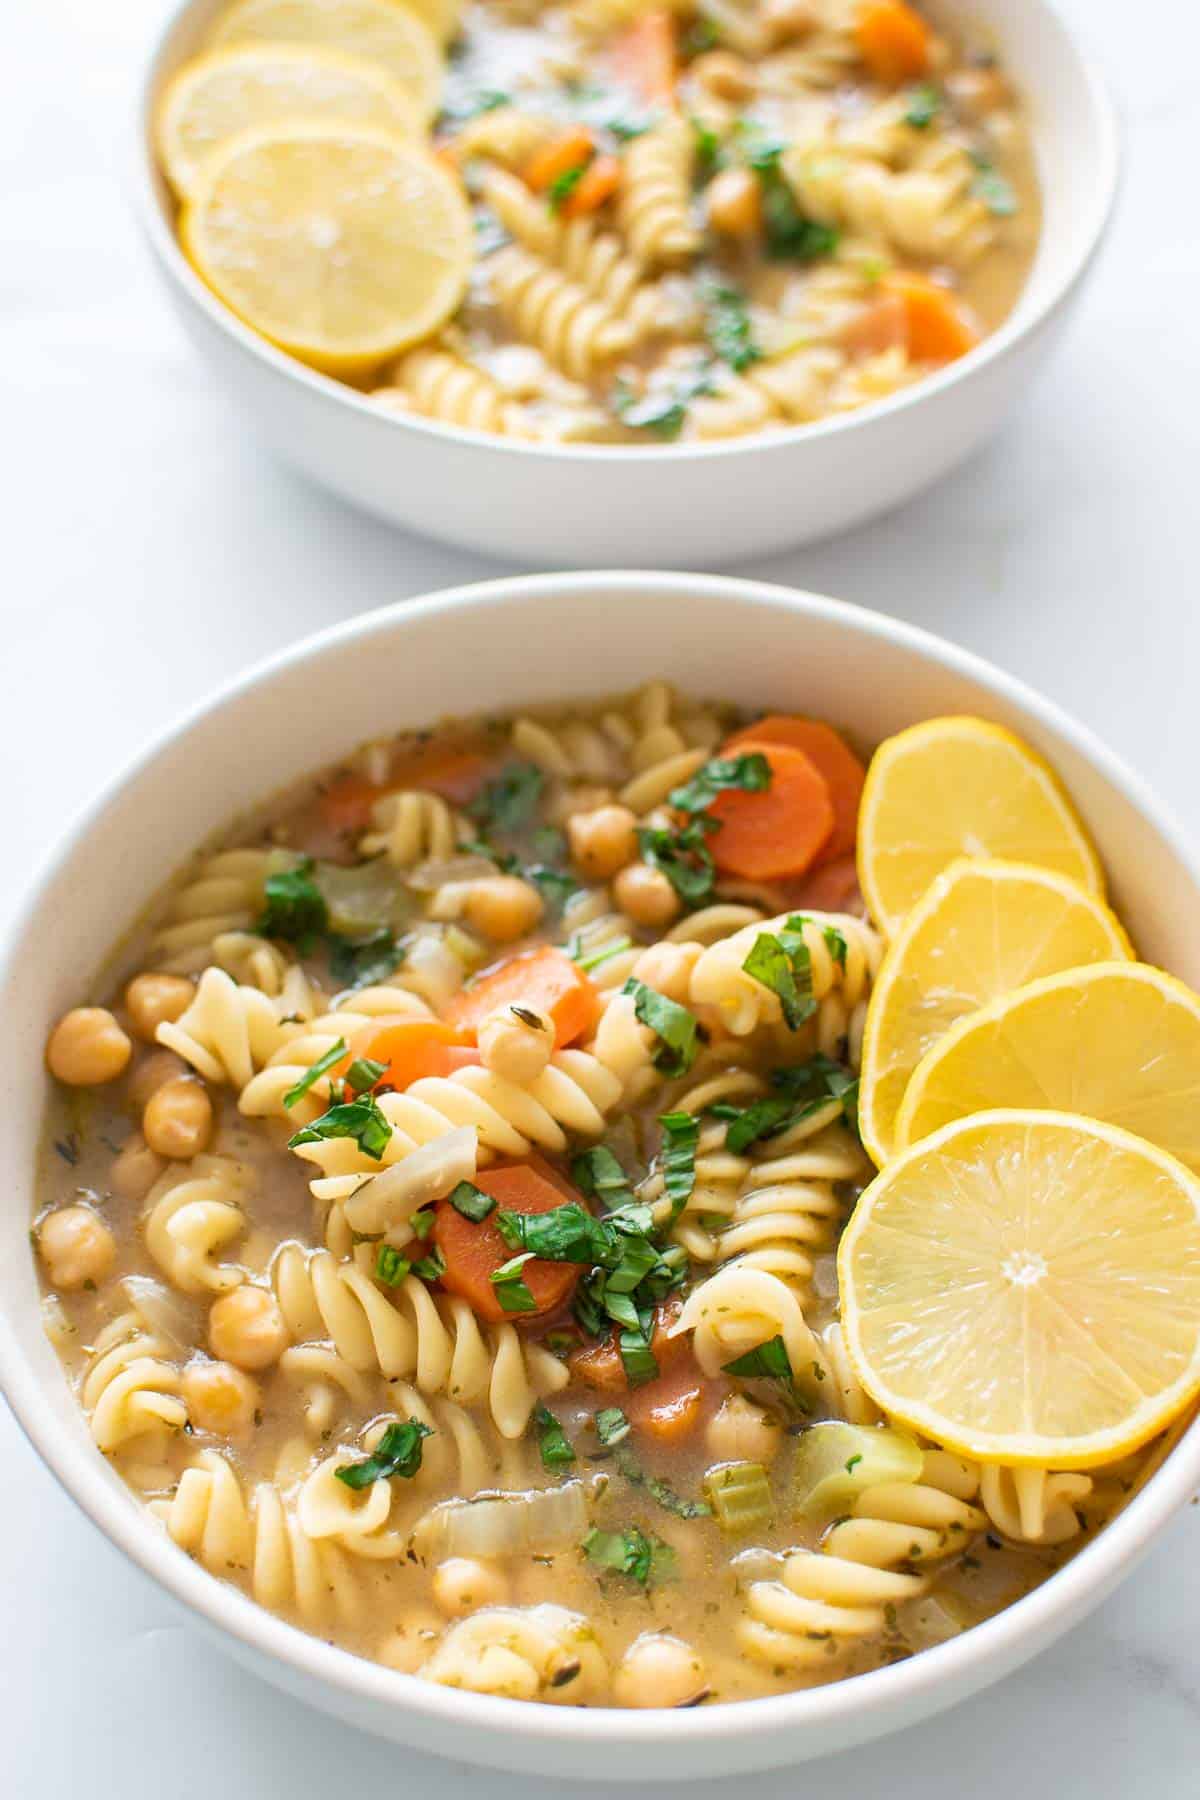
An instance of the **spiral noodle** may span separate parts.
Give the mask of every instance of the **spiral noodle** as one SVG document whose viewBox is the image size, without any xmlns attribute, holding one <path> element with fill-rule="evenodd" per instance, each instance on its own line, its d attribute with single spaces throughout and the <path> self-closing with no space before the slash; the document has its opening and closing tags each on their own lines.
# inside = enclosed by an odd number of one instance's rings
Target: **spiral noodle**
<svg viewBox="0 0 1200 1800">
<path fill-rule="evenodd" d="M 194 973 L 210 962 L 214 938 L 223 933 L 248 931 L 263 911 L 267 875 L 296 866 L 297 855 L 280 849 L 233 849 L 203 860 L 194 877 L 171 896 L 165 921 L 154 935 L 151 948 L 154 967 L 165 972 Z"/>
<path fill-rule="evenodd" d="M 778 1336 L 782 1337 L 793 1374 L 801 1379 L 823 1371 L 819 1345 L 805 1321 L 800 1301 L 794 1290 L 773 1273 L 734 1262 L 699 1283 L 686 1300 L 671 1335 L 692 1329 L 695 1355 L 706 1375 L 717 1376 L 729 1362 Z"/>
<path fill-rule="evenodd" d="M 849 1517 L 830 1527 L 819 1550 L 798 1549 L 786 1555 L 778 1579 L 751 1583 L 746 1595 L 747 1615 L 739 1621 L 736 1634 L 739 1647 L 749 1656 L 776 1669 L 802 1669 L 823 1663 L 885 1633 L 895 1622 L 895 1609 L 926 1592 L 932 1579 L 922 1568 L 963 1552 L 974 1535 L 987 1527 L 987 1515 L 973 1503 L 979 1488 L 977 1471 L 943 1451 L 926 1452 L 919 1481 L 878 1484 L 860 1496 Z"/>
<path fill-rule="evenodd" d="M 569 0 L 561 10 L 577 34 L 595 42 L 605 38 L 633 23 L 649 11 L 664 9 L 654 0 Z M 667 0 L 667 10 L 680 14 L 688 13 L 692 0 Z"/>
<path fill-rule="evenodd" d="M 399 986 L 380 985 L 344 995 L 329 1012 L 309 1021 L 296 1036 L 289 1037 L 265 1062 L 260 1071 L 245 1085 L 238 1099 L 239 1112 L 248 1117 L 287 1117 L 298 1125 L 310 1122 L 325 1110 L 329 1097 L 319 1081 L 290 1108 L 285 1103 L 286 1096 L 321 1058 L 332 1052 L 340 1040 L 348 1044 L 353 1036 L 378 1018 L 430 1018 L 432 1009 L 420 997 Z"/>
<path fill-rule="evenodd" d="M 359 841 L 358 854 L 365 859 L 385 854 L 394 867 L 406 869 L 428 858 L 444 859 L 453 856 L 459 840 L 459 826 L 455 815 L 447 803 L 436 794 L 422 789 L 387 793 L 373 805 L 371 816 L 372 830 Z"/>
<path fill-rule="evenodd" d="M 736 1261 L 737 1266 L 765 1270 L 785 1281 L 806 1297 L 813 1277 L 815 1256 L 832 1248 L 845 1208 L 835 1189 L 837 1184 L 863 1178 L 869 1169 L 861 1149 L 837 1122 L 841 1102 L 830 1101 L 773 1141 L 774 1156 L 755 1163 L 735 1201 L 731 1219 L 716 1241 L 716 1258 L 722 1262 Z"/>
<path fill-rule="evenodd" d="M 609 1665 L 586 1618 L 558 1606 L 546 1604 L 528 1608 L 508 1607 L 486 1608 L 452 1626 L 420 1672 L 423 1678 L 445 1686 L 502 1697 L 571 1705 L 597 1704 L 605 1700 L 609 1685 Z"/>
<path fill-rule="evenodd" d="M 240 1481 L 225 1457 L 212 1450 L 203 1450 L 185 1471 L 171 1500 L 152 1503 L 151 1510 L 161 1519 L 172 1539 L 214 1576 L 248 1573 L 251 1594 L 259 1604 L 277 1611 L 293 1611 L 310 1626 L 334 1620 L 353 1626 L 363 1621 L 368 1598 L 346 1553 L 335 1543 L 313 1540 L 304 1533 L 276 1485 L 268 1481 L 257 1484 L 248 1505 Z"/>
<path fill-rule="evenodd" d="M 1093 1481 L 1083 1473 L 1052 1472 L 1041 1468 L 1004 1468 L 984 1464 L 980 1471 L 980 1501 L 995 1529 L 1008 1539 L 1023 1543 L 1058 1545 L 1078 1535 L 1082 1525 L 1076 1507 L 1092 1493 Z"/>
<path fill-rule="evenodd" d="M 630 700 L 591 719 L 568 718 L 544 720 L 523 716 L 514 723 L 511 746 L 520 755 L 559 780 L 620 786 L 671 758 L 696 749 L 711 750 L 721 737 L 721 722 L 708 712 L 683 714 L 678 708 L 674 692 L 666 682 L 648 682 Z"/>
<path fill-rule="evenodd" d="M 574 380 L 587 380 L 599 367 L 629 350 L 634 337 L 631 327 L 591 298 L 583 287 L 540 258 L 513 244 L 494 253 L 484 264 L 496 304 L 516 336 L 540 350 L 547 360 Z"/>
<path fill-rule="evenodd" d="M 978 173 L 968 153 L 951 139 L 941 137 L 923 146 L 912 166 L 896 172 L 880 162 L 837 150 L 807 151 L 797 145 L 784 152 L 781 166 L 800 206 L 819 222 L 880 236 L 902 253 L 965 268 L 992 245 L 995 237 L 994 223 L 984 202 L 973 192 Z"/>
<path fill-rule="evenodd" d="M 300 966 L 292 961 L 276 946 L 253 932 L 231 931 L 217 934 L 211 946 L 212 963 L 231 977 L 237 984 L 257 988 L 270 999 L 282 1001 L 281 1016 L 309 1017 L 317 1008 L 318 991 Z"/>
<path fill-rule="evenodd" d="M 852 1066 L 857 1066 L 869 990 L 882 956 L 882 942 L 869 924 L 848 914 L 814 913 L 800 914 L 804 941 L 809 953 L 813 996 L 819 1006 L 808 1026 L 823 1053 L 835 1056 L 848 1049 Z M 789 914 L 746 927 L 709 948 L 695 966 L 689 995 L 693 1006 L 712 1008 L 723 1029 L 740 1038 L 764 1025 L 777 1026 L 782 1017 L 778 996 L 742 968 L 760 932 L 773 934 L 787 927 Z M 846 947 L 844 967 L 825 938 L 826 927 L 839 934 Z"/>
<path fill-rule="evenodd" d="M 880 1413 L 859 1380 L 848 1355 L 840 1322 L 834 1321 L 821 1333 L 823 1367 L 832 1379 L 832 1395 L 826 1390 L 826 1398 L 834 1403 L 837 1411 L 844 1420 L 857 1425 L 872 1425 L 880 1423 Z"/>
<path fill-rule="evenodd" d="M 509 169 L 519 169 L 561 130 L 561 124 L 552 117 L 524 111 L 514 106 L 503 106 L 479 114 L 467 122 L 453 140 L 455 156 L 460 165 L 475 156 L 497 162 Z"/>
<path fill-rule="evenodd" d="M 176 1348 L 162 1336 L 145 1331 L 136 1313 L 130 1312 L 113 1321 L 98 1337 L 81 1385 L 80 1397 L 94 1440 L 101 1451 L 110 1453 L 147 1434 L 159 1435 L 181 1431 L 187 1422 L 187 1408 L 181 1396 L 181 1373 L 175 1361 Z"/>
<path fill-rule="evenodd" d="M 394 386 L 376 390 L 372 398 L 382 405 L 406 400 L 415 412 L 438 421 L 480 431 L 525 438 L 534 435 L 519 403 L 486 371 L 469 362 L 448 348 L 429 345 L 412 350 L 400 358 L 390 373 Z"/>
<path fill-rule="evenodd" d="M 733 1215 L 738 1190 L 750 1166 L 749 1159 L 725 1149 L 726 1123 L 711 1118 L 701 1123 L 694 1160 L 694 1183 L 673 1230 L 673 1236 L 695 1261 L 712 1261 L 717 1251 L 713 1232 Z M 689 1085 L 664 1101 L 664 1110 L 699 1115 L 716 1103 L 743 1103 L 761 1096 L 765 1089 L 760 1079 L 749 1071 L 733 1068 L 695 1071 Z M 660 1223 L 668 1212 L 663 1171 L 658 1167 L 639 1185 L 638 1199 L 654 1206 Z"/>
<path fill-rule="evenodd" d="M 244 1088 L 253 1075 L 298 1028 L 283 996 L 272 999 L 258 988 L 236 982 L 220 968 L 210 967 L 201 974 L 192 1002 L 176 1022 L 162 1022 L 156 1029 L 157 1042 L 178 1054 L 207 1081 Z"/>
<path fill-rule="evenodd" d="M 700 249 L 703 237 L 690 216 L 690 200 L 694 147 L 693 133 L 687 121 L 674 115 L 651 127 L 629 143 L 624 156 L 624 180 L 618 205 L 619 221 L 635 256 L 645 263 L 673 266 L 688 262 Z"/>
<path fill-rule="evenodd" d="M 588 219 L 563 220 L 533 194 L 525 182 L 503 169 L 491 169 L 483 182 L 483 198 L 511 236 L 526 250 L 560 269 L 612 318 L 625 322 L 636 344 L 666 325 L 669 315 L 661 294 L 645 283 L 643 267 L 625 251 L 617 235 L 600 230 Z"/>
<path fill-rule="evenodd" d="M 290 1334 L 297 1344 L 326 1337 L 351 1369 L 360 1372 L 380 1371 L 388 1380 L 411 1380 L 422 1395 L 442 1394 L 463 1405 L 486 1404 L 502 1437 L 520 1437 L 539 1398 L 561 1390 L 569 1379 L 565 1366 L 538 1344 L 521 1338 L 510 1323 L 484 1327 L 466 1303 L 456 1296 L 436 1296 L 412 1274 L 386 1296 L 355 1263 L 340 1263 L 326 1250 L 307 1255 L 298 1245 L 287 1245 L 272 1264 L 272 1281 Z"/>
<path fill-rule="evenodd" d="M 179 1165 L 171 1165 L 149 1192 L 142 1222 L 147 1251 L 175 1288 L 191 1295 L 215 1295 L 228 1290 L 243 1281 L 245 1271 L 236 1264 L 220 1264 L 214 1260 L 218 1252 L 244 1231 L 247 1222 L 245 1208 L 251 1192 L 250 1170 L 231 1159 L 213 1156 L 197 1156 L 181 1175 Z"/>
</svg>

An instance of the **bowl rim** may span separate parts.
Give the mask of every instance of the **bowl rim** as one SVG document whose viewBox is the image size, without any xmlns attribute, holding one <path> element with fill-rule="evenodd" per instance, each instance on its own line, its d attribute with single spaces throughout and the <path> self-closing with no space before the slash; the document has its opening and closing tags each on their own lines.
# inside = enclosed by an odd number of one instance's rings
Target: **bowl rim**
<svg viewBox="0 0 1200 1800">
<path fill-rule="evenodd" d="M 963 357 L 918 382 L 849 413 L 761 433 L 703 443 L 612 444 L 532 442 L 384 409 L 354 388 L 308 366 L 266 341 L 220 301 L 188 261 L 160 202 L 152 124 L 154 96 L 170 40 L 201 0 L 177 0 L 150 31 L 137 75 L 131 132 L 131 190 L 139 222 L 158 264 L 213 327 L 270 370 L 293 380 L 319 404 L 345 409 L 376 430 L 428 435 L 476 451 L 489 450 L 525 459 L 600 463 L 671 464 L 754 454 L 763 457 L 785 455 L 799 443 L 816 443 L 908 411 L 1004 362 L 1070 300 L 1094 261 L 1112 218 L 1121 176 L 1120 115 L 1099 62 L 1063 17 L 1059 0 L 1026 0 L 1057 31 L 1084 82 L 1092 119 L 1092 219 L 1075 253 L 1035 307 L 1022 312 L 1023 291 L 1007 319 Z"/>
<path fill-rule="evenodd" d="M 496 1732 L 550 1745 L 684 1746 L 714 1740 L 762 1744 L 767 1737 L 782 1747 L 818 1724 L 828 1729 L 866 1712 L 878 1716 L 877 1732 L 938 1710 L 961 1693 L 1003 1675 L 1087 1613 L 1200 1483 L 1200 1424 L 1194 1418 L 1144 1485 L 1111 1522 L 1040 1586 L 959 1637 L 893 1665 L 815 1688 L 680 1712 L 564 1708 L 459 1692 L 378 1665 L 301 1630 L 208 1573 L 152 1528 L 85 1439 L 43 1403 L 43 1385 L 7 1319 L 0 1315 L 0 1386 L 26 1436 L 69 1496 L 126 1556 L 216 1632 L 341 1698 L 346 1706 L 384 1707 L 421 1716 L 432 1730 L 457 1724 L 478 1733 Z M 553 595 L 567 605 L 579 594 L 611 593 L 675 599 L 698 595 L 738 607 L 796 612 L 912 654 L 970 680 L 1030 717 L 1071 748 L 1142 815 L 1200 887 L 1200 858 L 1173 814 L 1115 754 L 1055 703 L 981 657 L 904 621 L 832 598 L 738 577 L 628 570 L 503 577 L 399 601 L 325 629 L 266 657 L 201 700 L 142 749 L 80 809 L 40 865 L 0 942 L 0 992 L 4 989 L 42 906 L 44 891 L 126 788 L 203 721 L 260 687 L 353 641 L 403 631 L 409 621 L 441 616 L 452 626 L 479 608 L 515 607 Z"/>
</svg>

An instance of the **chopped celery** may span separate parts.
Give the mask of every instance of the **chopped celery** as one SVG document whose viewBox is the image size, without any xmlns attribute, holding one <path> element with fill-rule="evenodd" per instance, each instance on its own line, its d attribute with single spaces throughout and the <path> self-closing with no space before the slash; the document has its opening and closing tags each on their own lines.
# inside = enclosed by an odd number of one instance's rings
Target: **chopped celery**
<svg viewBox="0 0 1200 1800">
<path fill-rule="evenodd" d="M 405 892 L 400 873 L 384 858 L 378 858 L 351 867 L 322 861 L 315 866 L 314 879 L 328 909 L 330 930 L 341 935 L 357 938 L 382 927 L 397 928 L 407 921 L 413 911 L 411 899 Z"/>
<path fill-rule="evenodd" d="M 767 1471 L 763 1465 L 752 1462 L 736 1462 L 715 1467 L 708 1472 L 704 1481 L 704 1490 L 717 1522 L 722 1531 L 730 1535 L 740 1534 L 772 1522 L 774 1510 Z"/>
<path fill-rule="evenodd" d="M 906 1638 L 913 1647 L 919 1649 L 947 1641 L 970 1627 L 972 1621 L 970 1609 L 964 1601 L 954 1594 L 935 1594 L 924 1596 L 906 1605 L 901 1614 L 901 1624 Z"/>
<path fill-rule="evenodd" d="M 811 1516 L 848 1510 L 867 1488 L 886 1482 L 915 1482 L 921 1476 L 923 1455 L 914 1438 L 892 1427 L 863 1427 L 832 1420 L 811 1426 L 800 1437 L 793 1472 L 793 1504 L 796 1515 Z"/>
</svg>

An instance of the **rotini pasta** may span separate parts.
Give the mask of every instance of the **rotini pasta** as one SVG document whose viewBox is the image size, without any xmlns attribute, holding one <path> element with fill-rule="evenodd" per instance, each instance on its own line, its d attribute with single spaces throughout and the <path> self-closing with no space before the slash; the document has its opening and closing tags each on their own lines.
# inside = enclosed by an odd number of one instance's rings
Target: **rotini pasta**
<svg viewBox="0 0 1200 1800">
<path fill-rule="evenodd" d="M 558 1704 L 584 1705 L 601 1703 L 608 1690 L 609 1668 L 591 1627 L 584 1618 L 551 1603 L 529 1608 L 492 1608 L 452 1626 L 420 1673 L 432 1682 L 478 1693 Z"/>
<path fill-rule="evenodd" d="M 670 266 L 686 263 L 701 247 L 701 234 L 689 215 L 693 140 L 687 124 L 679 118 L 668 118 L 633 140 L 626 151 L 624 181 L 619 210 L 621 226 L 635 255 L 646 263 Z"/>
</svg>

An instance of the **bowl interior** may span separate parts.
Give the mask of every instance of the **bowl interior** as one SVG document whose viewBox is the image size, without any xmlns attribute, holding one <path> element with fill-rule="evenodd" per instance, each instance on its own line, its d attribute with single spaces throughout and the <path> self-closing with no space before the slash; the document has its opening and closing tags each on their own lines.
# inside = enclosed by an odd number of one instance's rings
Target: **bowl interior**
<svg viewBox="0 0 1200 1800">
<path fill-rule="evenodd" d="M 263 666 L 197 711 L 103 795 L 75 825 L 18 919 L 0 967 L 0 1002 L 12 1042 L 38 1047 L 55 1013 L 73 1003 L 147 900 L 200 842 L 285 783 L 377 735 L 453 713 L 494 712 L 615 692 L 661 673 L 685 690 L 767 709 L 809 710 L 844 726 L 866 744 L 931 714 L 971 710 L 1021 731 L 1053 762 L 1083 814 L 1108 868 L 1115 900 L 1142 954 L 1200 985 L 1200 880 L 1185 844 L 1141 786 L 1080 729 L 999 672 L 910 628 L 835 602 L 723 578 L 628 575 L 504 580 L 365 616 Z M 6 1125 L 0 1171 L 9 1200 L 0 1229 L 0 1376 L 23 1426 L 72 1494 L 129 1555 L 209 1619 L 342 1694 L 379 1695 L 398 1712 L 491 1720 L 515 1740 L 618 1738 L 625 1746 L 723 1739 L 726 1766 L 758 1766 L 771 1759 L 764 1729 L 850 1716 L 878 1694 L 877 1720 L 889 1718 L 886 1696 L 922 1690 L 931 1711 L 944 1671 L 986 1663 L 993 1673 L 1020 1660 L 1014 1647 L 1040 1621 L 1043 1634 L 1124 1563 L 1200 1475 L 1200 1442 L 1194 1429 L 1126 1513 L 1047 1586 L 958 1642 L 849 1684 L 692 1715 L 573 1714 L 462 1699 L 351 1658 L 289 1628 L 208 1578 L 138 1516 L 135 1504 L 97 1455 L 40 1324 L 37 1286 L 28 1244 L 31 1172 L 46 1082 L 36 1050 L 0 1060 L 0 1093 Z M 526 1716 L 555 1712 L 550 1725 Z"/>
</svg>

